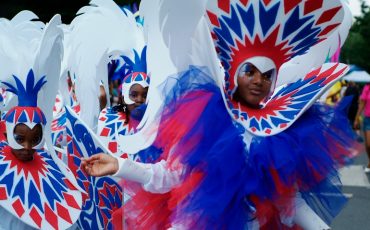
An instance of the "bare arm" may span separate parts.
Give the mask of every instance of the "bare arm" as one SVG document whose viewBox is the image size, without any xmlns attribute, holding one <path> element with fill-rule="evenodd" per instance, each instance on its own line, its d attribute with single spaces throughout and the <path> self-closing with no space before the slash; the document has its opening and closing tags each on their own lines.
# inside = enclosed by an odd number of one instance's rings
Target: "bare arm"
<svg viewBox="0 0 370 230">
<path fill-rule="evenodd" d="M 360 99 L 359 100 L 359 104 L 355 119 L 354 123 L 354 127 L 355 129 L 359 129 L 360 127 L 360 117 L 365 107 L 366 103 L 364 100 Z"/>
</svg>

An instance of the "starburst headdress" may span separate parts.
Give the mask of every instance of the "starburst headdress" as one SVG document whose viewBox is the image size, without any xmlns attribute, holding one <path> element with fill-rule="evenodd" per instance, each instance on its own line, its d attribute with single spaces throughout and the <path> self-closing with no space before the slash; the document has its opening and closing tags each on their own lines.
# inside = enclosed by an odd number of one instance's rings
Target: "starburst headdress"
<svg viewBox="0 0 370 230">
<path fill-rule="evenodd" d="M 4 64 L 1 69 L 1 83 L 8 92 L 14 95 L 18 102 L 16 105 L 8 110 L 5 116 L 8 144 L 15 149 L 24 148 L 14 140 L 13 132 L 16 125 L 22 123 L 26 125 L 31 129 L 39 123 L 43 129 L 43 140 L 33 149 L 39 149 L 44 146 L 45 136 L 48 135 L 50 127 L 45 125 L 51 117 L 55 94 L 58 84 L 48 84 L 47 88 L 43 87 L 47 82 L 57 81 L 60 69 L 62 32 L 57 26 L 60 22 L 60 15 L 54 17 L 42 31 L 40 27 L 41 24 L 21 21 L 23 26 L 28 30 L 21 30 L 22 26 L 16 26 L 14 21 L 4 22 L 0 29 L 7 33 L 2 35 L 2 40 L 8 42 L 9 47 L 13 47 L 14 51 L 10 52 L 3 47 L 0 51 L 0 59 Z M 13 33 L 13 36 L 8 35 Z M 28 31 L 28 33 L 23 32 Z"/>
<path fill-rule="evenodd" d="M 147 76 L 146 54 L 146 47 L 144 47 L 142 51 L 140 57 L 136 50 L 132 50 L 134 51 L 134 60 L 132 60 L 128 57 L 126 56 L 122 56 L 122 57 L 125 62 L 129 67 L 131 69 L 129 74 L 126 77 L 125 75 L 122 84 L 122 93 L 125 103 L 129 105 L 130 104 L 134 104 L 134 101 L 131 100 L 129 96 L 130 89 L 134 84 L 138 84 L 142 86 L 144 88 L 149 87 L 150 79 L 148 75 Z"/>
<path fill-rule="evenodd" d="M 286 128 L 291 121 L 297 118 L 304 105 L 296 108 L 288 108 L 294 102 L 293 96 L 283 104 L 279 106 L 279 111 L 270 108 L 264 111 L 252 111 L 241 103 L 234 100 L 233 96 L 237 89 L 237 76 L 241 67 L 248 62 L 255 65 L 262 72 L 273 70 L 270 97 L 276 87 L 277 81 L 281 85 L 294 82 L 302 78 L 314 68 L 319 67 L 322 63 L 311 63 L 308 59 L 321 59 L 328 55 L 330 45 L 325 45 L 333 41 L 327 38 L 334 36 L 338 37 L 338 31 L 342 24 L 348 25 L 344 3 L 340 0 L 295 1 L 285 0 L 262 0 L 256 1 L 234 0 L 214 0 L 208 2 L 207 9 L 208 24 L 211 31 L 213 40 L 219 57 L 225 70 L 225 80 L 224 87 L 226 102 L 231 115 L 246 128 L 254 133 L 265 134 L 274 133 L 270 130 Z M 295 63 L 302 68 L 296 68 L 293 72 L 285 71 L 283 67 L 290 61 L 302 56 L 307 58 L 301 58 Z M 310 48 L 323 43 L 321 53 L 311 52 Z M 312 92 L 321 93 L 320 89 L 327 86 L 320 83 Z M 305 102 L 297 100 L 298 104 L 305 105 L 311 103 L 315 95 Z M 286 117 L 283 112 L 279 114 L 280 110 L 296 110 Z M 274 122 L 269 118 L 270 114 L 282 122 Z M 257 113 L 264 116 L 254 117 Z M 334 70 L 329 73 L 335 73 L 338 71 Z M 299 91 L 297 87 L 295 92 Z"/>
</svg>

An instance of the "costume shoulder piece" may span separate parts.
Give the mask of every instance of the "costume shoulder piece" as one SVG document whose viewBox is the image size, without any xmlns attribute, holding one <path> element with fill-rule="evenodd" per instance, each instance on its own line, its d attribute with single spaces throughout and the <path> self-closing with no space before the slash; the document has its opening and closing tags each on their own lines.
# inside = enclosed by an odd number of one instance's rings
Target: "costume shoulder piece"
<svg viewBox="0 0 370 230">
<path fill-rule="evenodd" d="M 22 221 L 30 226 L 41 229 L 67 229 L 75 223 L 80 213 L 82 198 L 75 179 L 71 173 L 57 157 L 52 147 L 51 140 L 51 125 L 53 106 L 55 101 L 57 82 L 59 75 L 62 52 L 62 33 L 58 27 L 60 23 L 60 16 L 56 14 L 45 28 L 38 22 L 34 24 L 29 16 L 34 14 L 27 13 L 20 17 L 15 22 L 4 20 L 0 22 L 0 60 L 1 66 L 0 71 L 1 81 L 4 87 L 18 99 L 18 105 L 10 109 L 5 115 L 7 135 L 7 142 L 2 142 L 0 149 L 0 205 Z M 29 130 L 41 125 L 42 132 L 41 136 L 32 148 L 34 150 L 33 157 L 30 161 L 22 161 L 15 156 L 14 151 L 26 151 L 22 145 L 17 141 L 14 134 L 17 124 L 24 124 Z M 44 148 L 45 142 L 48 148 Z"/>
<path fill-rule="evenodd" d="M 120 208 L 123 203 L 123 192 L 121 187 L 113 177 L 96 177 L 90 176 L 81 170 L 80 166 L 81 162 L 81 158 L 86 158 L 98 153 L 104 152 L 108 154 L 112 154 L 104 146 L 97 137 L 70 107 L 66 107 L 66 128 L 67 132 L 68 166 L 70 167 L 77 179 L 78 184 L 88 193 L 83 196 L 83 203 L 81 215 L 78 220 L 78 225 L 83 229 L 112 229 L 111 222 L 113 212 Z"/>
<path fill-rule="evenodd" d="M 298 76 L 284 70 L 286 64 L 295 57 L 301 56 L 313 59 L 321 59 L 330 53 L 329 45 L 323 47 L 321 53 L 311 52 L 310 48 L 333 40 L 328 38 L 338 35 L 341 24 L 350 24 L 347 15 L 346 5 L 339 0 L 297 1 L 279 0 L 261 1 L 226 0 L 228 1 L 214 0 L 208 3 L 207 10 L 208 22 L 217 52 L 225 71 L 225 81 L 224 88 L 226 104 L 232 117 L 243 125 L 245 129 L 257 135 L 271 135 L 282 131 L 291 125 L 320 95 L 324 90 L 329 87 L 344 74 L 346 67 L 342 65 L 330 64 L 318 69 L 317 63 L 304 63 L 304 57 L 295 65 L 303 67 L 298 72 Z M 280 85 L 294 83 L 285 87 L 282 95 L 280 90 L 271 100 L 267 101 L 262 109 L 252 110 L 235 101 L 233 95 L 237 89 L 237 75 L 242 65 L 250 59 L 257 59 L 271 63 L 276 72 L 272 80 L 271 95 L 278 81 Z M 316 75 L 317 79 L 312 81 L 306 80 L 315 78 Z M 313 68 L 318 70 L 312 72 Z"/>
</svg>

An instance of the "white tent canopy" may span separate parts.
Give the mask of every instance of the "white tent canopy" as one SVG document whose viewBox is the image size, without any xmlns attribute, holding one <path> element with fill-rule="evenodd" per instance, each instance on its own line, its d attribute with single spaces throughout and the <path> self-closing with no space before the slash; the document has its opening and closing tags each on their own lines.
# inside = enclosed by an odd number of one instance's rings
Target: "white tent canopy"
<svg viewBox="0 0 370 230">
<path fill-rule="evenodd" d="M 363 70 L 359 70 L 357 71 L 352 71 L 348 74 L 343 77 L 343 80 L 357 82 L 361 83 L 359 82 L 365 83 L 370 82 L 370 74 Z"/>
</svg>

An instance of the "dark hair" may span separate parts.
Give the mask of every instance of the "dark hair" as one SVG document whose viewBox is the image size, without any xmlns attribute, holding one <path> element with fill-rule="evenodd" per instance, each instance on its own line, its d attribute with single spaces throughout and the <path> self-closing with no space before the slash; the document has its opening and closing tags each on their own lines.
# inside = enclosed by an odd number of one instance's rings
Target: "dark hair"
<svg viewBox="0 0 370 230">
<path fill-rule="evenodd" d="M 129 111 L 127 107 L 127 104 L 123 103 L 121 103 L 117 105 L 112 107 L 112 111 L 117 112 L 121 112 L 125 113 L 126 117 L 124 124 L 128 124 L 129 122 L 130 117 L 129 115 Z"/>
</svg>

